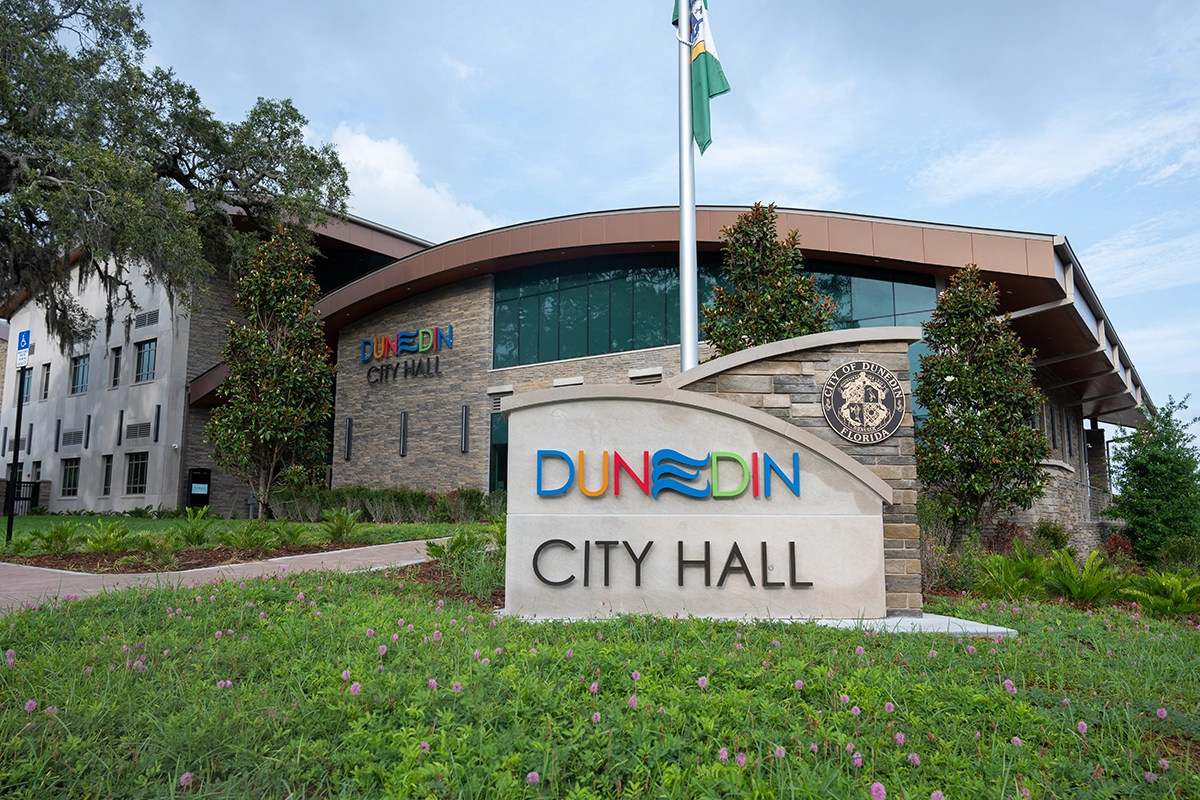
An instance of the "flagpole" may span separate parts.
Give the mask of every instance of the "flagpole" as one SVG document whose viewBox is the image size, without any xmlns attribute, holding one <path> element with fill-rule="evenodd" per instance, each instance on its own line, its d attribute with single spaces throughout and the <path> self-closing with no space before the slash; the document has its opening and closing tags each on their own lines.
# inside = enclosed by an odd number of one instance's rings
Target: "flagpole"
<svg viewBox="0 0 1200 800">
<path fill-rule="evenodd" d="M 679 52 L 679 184 L 680 201 L 679 218 L 680 255 L 680 370 L 685 371 L 698 366 L 698 296 L 694 156 L 691 83 L 691 44 L 684 39 L 690 38 L 690 16 L 681 14 L 677 32 L 689 31 L 689 36 L 677 36 Z"/>
</svg>

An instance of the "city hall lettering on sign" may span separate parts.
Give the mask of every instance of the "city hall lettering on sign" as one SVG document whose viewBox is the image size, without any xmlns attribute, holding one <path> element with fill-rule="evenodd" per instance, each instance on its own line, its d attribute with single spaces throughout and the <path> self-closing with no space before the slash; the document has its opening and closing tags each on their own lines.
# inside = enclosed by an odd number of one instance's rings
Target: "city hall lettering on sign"
<svg viewBox="0 0 1200 800">
<path fill-rule="evenodd" d="M 775 580 L 771 574 L 779 554 L 768 552 L 768 541 L 759 542 L 761 557 L 752 569 L 738 543 L 734 542 L 723 562 L 717 561 L 720 570 L 716 585 L 722 588 L 731 577 L 738 576 L 751 588 L 756 587 L 754 573 L 759 574 L 762 588 L 773 589 L 788 587 L 795 589 L 812 588 L 813 582 L 797 580 L 797 551 L 795 542 L 787 542 L 788 580 Z M 602 574 L 603 586 L 610 586 L 612 552 L 617 551 L 617 558 L 628 556 L 634 568 L 634 587 L 641 587 L 643 567 L 654 545 L 654 540 L 646 542 L 639 552 L 626 540 L 585 540 L 576 563 L 582 574 L 582 586 L 591 586 L 594 561 L 602 561 L 602 569 L 596 566 L 596 572 Z M 699 582 L 702 573 L 703 586 L 713 586 L 714 564 L 710 540 L 702 542 L 702 553 L 685 553 L 685 548 L 700 547 L 700 543 L 676 541 L 672 567 L 676 570 L 678 587 L 684 587 L 686 570 Z M 560 547 L 572 551 L 579 551 L 575 543 L 557 537 L 541 543 L 534 552 L 532 567 L 537 579 L 548 586 L 568 586 L 577 579 L 574 572 L 562 578 L 546 575 L 541 568 L 542 554 L 551 548 Z M 661 569 L 656 560 L 649 568 Z M 659 553 L 670 559 L 672 554 Z M 593 546 L 597 557 L 593 560 Z"/>
<path fill-rule="evenodd" d="M 413 331 L 401 331 L 393 335 L 376 336 L 361 341 L 360 358 L 362 363 L 404 356 L 411 353 L 419 354 L 417 358 L 408 358 L 403 361 L 369 366 L 366 372 L 366 379 L 369 384 L 386 383 L 422 377 L 427 378 L 441 374 L 439 351 L 453 349 L 453 324 L 442 328 L 424 328 Z M 427 352 L 435 355 L 419 357 Z"/>
<path fill-rule="evenodd" d="M 882 503 L 892 501 L 887 484 L 835 447 L 807 431 L 753 409 L 722 399 L 659 387 L 582 386 L 527 393 L 504 401 L 509 425 L 509 480 L 505 612 L 530 617 L 582 618 L 620 613 L 688 614 L 724 618 L 884 617 Z"/>
</svg>

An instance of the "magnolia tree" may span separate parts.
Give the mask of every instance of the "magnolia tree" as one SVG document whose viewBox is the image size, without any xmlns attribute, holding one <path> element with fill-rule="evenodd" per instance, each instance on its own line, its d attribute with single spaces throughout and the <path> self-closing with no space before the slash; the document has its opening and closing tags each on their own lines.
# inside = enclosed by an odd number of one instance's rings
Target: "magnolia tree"
<svg viewBox="0 0 1200 800">
<path fill-rule="evenodd" d="M 326 428 L 332 409 L 333 364 L 315 305 L 320 291 L 311 274 L 312 247 L 307 242 L 307 232 L 282 229 L 260 246 L 245 276 L 239 281 L 234 301 L 246 320 L 246 325 L 229 322 L 227 343 L 221 354 L 230 372 L 217 390 L 226 403 L 214 409 L 206 431 L 218 466 L 248 483 L 258 499 L 258 516 L 265 515 L 273 489 L 281 483 L 296 485 L 310 481 L 325 462 L 328 443 Z"/>
<path fill-rule="evenodd" d="M 799 233 L 793 229 L 782 241 L 777 235 L 775 206 L 756 203 L 749 211 L 739 216 L 735 223 L 722 229 L 720 238 L 724 245 L 724 274 L 729 287 L 715 287 L 712 303 L 701 308 L 701 329 L 719 356 L 759 345 L 828 330 L 835 310 L 833 300 L 818 293 L 815 277 L 803 273 L 803 258 L 799 249 Z"/>
<path fill-rule="evenodd" d="M 941 506 L 952 527 L 951 547 L 968 535 L 977 535 L 996 514 L 1029 507 L 1044 492 L 1045 474 L 1040 464 L 1051 453 L 1044 433 L 1031 425 L 1045 400 L 1034 382 L 1033 358 L 1010 327 L 1008 316 L 999 316 L 997 286 L 985 282 L 973 264 L 952 275 L 947 289 L 940 294 L 931 320 L 924 324 L 924 341 L 930 352 L 922 356 L 914 394 L 929 414 L 916 432 L 916 467 L 924 496 Z"/>
</svg>

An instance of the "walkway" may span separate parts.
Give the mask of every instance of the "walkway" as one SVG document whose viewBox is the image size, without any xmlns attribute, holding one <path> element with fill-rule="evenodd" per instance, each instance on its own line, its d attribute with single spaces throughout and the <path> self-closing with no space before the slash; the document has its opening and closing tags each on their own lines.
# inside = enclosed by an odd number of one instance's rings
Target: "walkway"
<svg viewBox="0 0 1200 800">
<path fill-rule="evenodd" d="M 22 606 L 69 595 L 84 597 L 135 586 L 152 587 L 198 584 L 214 579 L 238 580 L 279 573 L 325 570 L 352 571 L 416 564 L 425 560 L 425 541 L 413 541 L 286 557 L 183 571 L 129 574 L 95 574 L 43 568 L 0 562 L 0 614 Z"/>
</svg>

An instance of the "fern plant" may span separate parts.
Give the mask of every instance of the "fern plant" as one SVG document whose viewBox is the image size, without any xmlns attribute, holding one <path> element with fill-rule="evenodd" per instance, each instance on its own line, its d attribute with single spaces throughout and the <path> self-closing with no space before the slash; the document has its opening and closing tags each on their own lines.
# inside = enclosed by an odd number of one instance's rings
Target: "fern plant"
<svg viewBox="0 0 1200 800">
<path fill-rule="evenodd" d="M 52 523 L 47 529 L 33 532 L 32 537 L 41 551 L 49 554 L 60 555 L 70 552 L 79 537 L 79 523 L 67 520 Z"/>
<path fill-rule="evenodd" d="M 155 569 L 163 569 L 175 567 L 177 563 L 177 555 L 182 546 L 181 542 L 174 536 L 169 533 L 161 532 L 154 532 L 131 538 L 131 542 L 134 553 L 119 560 L 118 564 L 125 563 L 134 564 L 143 563 Z"/>
<path fill-rule="evenodd" d="M 251 520 L 224 533 L 220 537 L 220 541 L 224 546 L 236 549 L 246 549 L 261 555 L 266 555 L 275 550 L 279 544 L 277 536 L 271 525 L 265 521 L 259 520 Z"/>
<path fill-rule="evenodd" d="M 1180 616 L 1200 613 L 1200 577 L 1190 572 L 1161 572 L 1151 569 L 1146 575 L 1135 578 L 1123 591 L 1123 596 L 1156 614 L 1162 616 Z"/>
<path fill-rule="evenodd" d="M 186 518 L 178 519 L 172 526 L 173 533 L 186 545 L 192 547 L 200 547 L 208 543 L 210 531 L 215 521 L 208 517 L 209 507 L 206 505 L 198 509 L 192 508 L 186 508 Z"/>
<path fill-rule="evenodd" d="M 1045 592 L 1044 586 L 1048 565 L 1046 560 L 1031 553 L 1019 539 L 1014 539 L 1010 556 L 995 554 L 982 559 L 980 580 L 977 588 L 986 595 L 1014 600 L 1041 597 Z"/>
<path fill-rule="evenodd" d="M 338 509 L 327 510 L 321 516 L 321 527 L 330 542 L 338 543 L 346 541 L 353 537 L 360 525 L 357 520 L 361 514 L 360 510 L 351 511 L 344 506 Z"/>
<path fill-rule="evenodd" d="M 1107 562 L 1103 554 L 1098 551 L 1091 552 L 1081 570 L 1068 550 L 1062 549 L 1055 552 L 1051 558 L 1044 582 L 1045 589 L 1049 595 L 1080 604 L 1097 605 L 1105 603 L 1120 592 L 1121 583 L 1118 573 Z"/>
<path fill-rule="evenodd" d="M 104 554 L 112 554 L 121 553 L 129 548 L 131 538 L 129 529 L 123 522 L 119 521 L 106 522 L 101 518 L 90 528 L 95 532 L 86 536 L 83 549 L 92 552 Z"/>
</svg>

